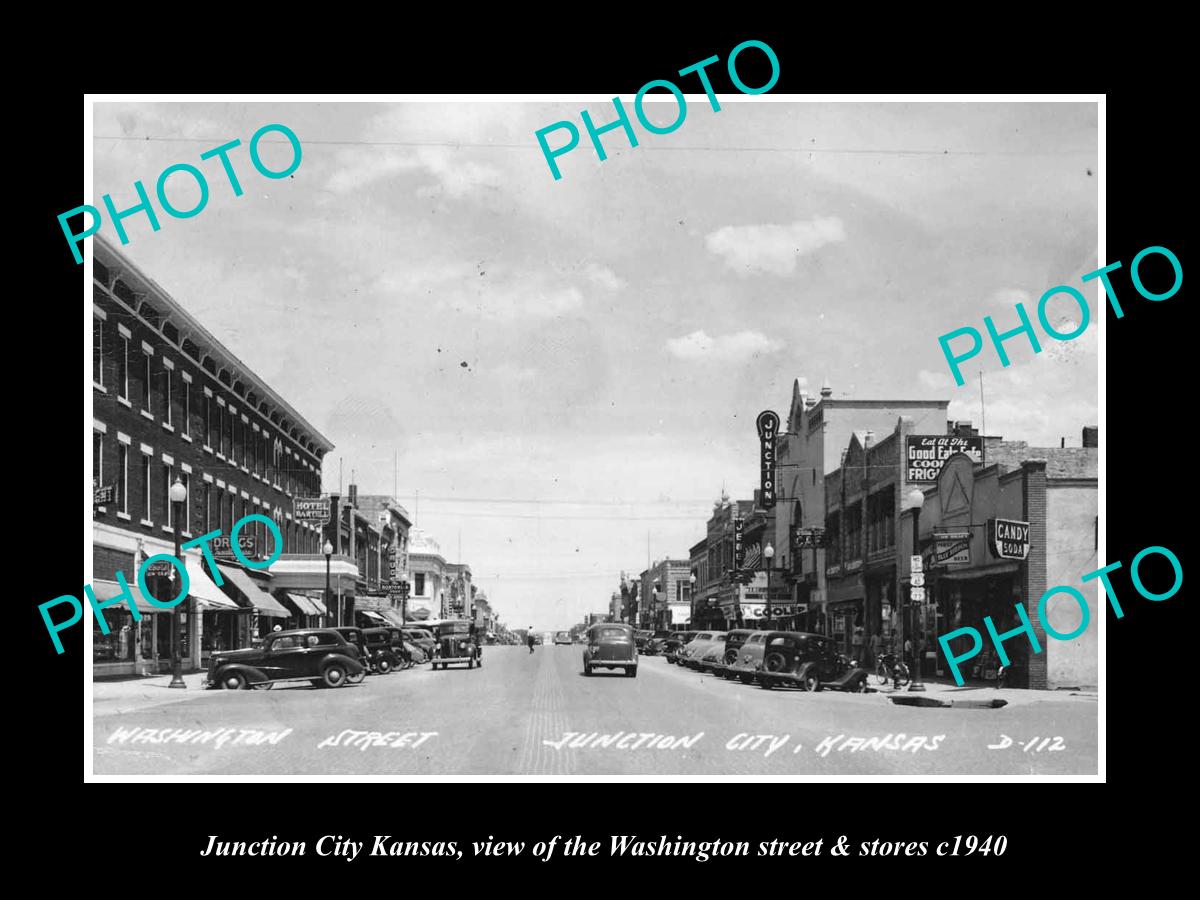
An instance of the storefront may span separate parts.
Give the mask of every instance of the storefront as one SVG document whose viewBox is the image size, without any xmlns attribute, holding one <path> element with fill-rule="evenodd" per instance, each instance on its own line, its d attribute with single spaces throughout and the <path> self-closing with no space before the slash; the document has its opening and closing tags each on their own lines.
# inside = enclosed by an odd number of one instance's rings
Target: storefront
<svg viewBox="0 0 1200 900">
<path fill-rule="evenodd" d="M 236 565 L 219 563 L 217 567 L 223 580 L 222 589 L 240 605 L 241 612 L 235 625 L 237 648 L 253 647 L 276 627 L 287 628 L 291 613 L 270 594 L 266 588 L 268 575 L 261 574 L 262 581 L 257 581 Z"/>
<path fill-rule="evenodd" d="M 291 613 L 286 628 L 305 628 L 322 627 L 326 613 L 322 599 L 311 597 L 301 593 L 276 590 L 273 595 Z"/>
<path fill-rule="evenodd" d="M 142 619 L 136 621 L 126 603 L 118 603 L 104 609 L 100 615 L 93 616 L 93 675 L 97 677 L 131 675 L 153 675 L 170 670 L 171 655 L 170 638 L 174 609 L 162 609 L 149 603 L 136 585 L 130 584 L 129 592 Z M 91 586 L 98 605 L 122 596 L 122 588 L 118 582 L 104 579 L 94 579 Z M 101 614 L 108 628 L 108 635 L 103 634 L 100 623 Z"/>
</svg>

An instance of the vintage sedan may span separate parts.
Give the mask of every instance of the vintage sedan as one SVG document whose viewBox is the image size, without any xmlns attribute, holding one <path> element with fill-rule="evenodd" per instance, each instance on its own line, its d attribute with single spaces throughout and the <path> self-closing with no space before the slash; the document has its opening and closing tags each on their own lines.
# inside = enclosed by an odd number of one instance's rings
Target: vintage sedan
<svg viewBox="0 0 1200 900">
<path fill-rule="evenodd" d="M 824 683 L 838 682 L 848 669 L 846 661 L 837 650 L 832 640 L 823 635 L 798 632 L 770 632 L 767 637 L 759 680 L 760 686 L 767 689 L 782 686 L 795 686 L 811 692 L 819 691 Z M 852 683 L 840 689 L 865 691 L 867 674 L 863 669 L 855 668 L 850 670 L 854 677 Z"/>
<path fill-rule="evenodd" d="M 757 679 L 762 666 L 763 657 L 766 646 L 766 639 L 772 632 L 756 631 L 746 638 L 745 643 L 738 649 L 737 660 L 727 666 L 726 675 L 730 678 L 736 678 L 746 684 L 750 684 Z"/>
<path fill-rule="evenodd" d="M 698 668 L 702 671 L 707 671 L 725 677 L 729 675 L 729 666 L 736 662 L 739 650 L 750 636 L 754 634 L 753 629 L 737 629 L 727 633 L 724 643 L 717 643 L 704 652 L 698 662 Z"/>
<path fill-rule="evenodd" d="M 599 623 L 590 627 L 587 632 L 587 644 L 583 654 L 583 674 L 591 677 L 595 668 L 624 669 L 626 676 L 636 677 L 638 664 L 638 652 L 635 640 L 634 630 L 631 625 L 616 623 Z"/>
<path fill-rule="evenodd" d="M 308 681 L 317 687 L 340 687 L 355 678 L 361 679 L 366 670 L 360 660 L 358 648 L 333 629 L 298 629 L 270 633 L 259 648 L 214 652 L 206 681 L 206 687 L 241 691 L 251 687 L 269 689 L 274 683 Z"/>
<path fill-rule="evenodd" d="M 665 644 L 665 651 L 666 658 L 669 663 L 679 663 L 679 650 L 693 639 L 699 633 L 695 631 L 681 631 L 677 632 L 672 632 L 667 638 Z"/>
<path fill-rule="evenodd" d="M 571 634 L 567 631 L 560 631 L 555 633 L 554 642 L 554 646 L 563 645 L 569 645 L 572 643 Z"/>
<path fill-rule="evenodd" d="M 678 662 L 688 668 L 700 669 L 700 659 L 711 649 L 718 649 L 723 652 L 728 632 L 720 631 L 706 631 L 697 633 L 694 639 L 681 648 L 678 655 Z"/>
<path fill-rule="evenodd" d="M 436 643 L 433 658 L 433 669 L 445 669 L 452 664 L 465 664 L 468 669 L 482 665 L 481 648 L 477 635 L 475 623 L 468 619 L 450 619 L 437 622 L 433 626 Z"/>
<path fill-rule="evenodd" d="M 421 649 L 426 658 L 432 657 L 436 642 L 432 632 L 423 627 L 419 628 L 410 626 L 406 626 L 403 630 L 405 640 Z"/>
</svg>

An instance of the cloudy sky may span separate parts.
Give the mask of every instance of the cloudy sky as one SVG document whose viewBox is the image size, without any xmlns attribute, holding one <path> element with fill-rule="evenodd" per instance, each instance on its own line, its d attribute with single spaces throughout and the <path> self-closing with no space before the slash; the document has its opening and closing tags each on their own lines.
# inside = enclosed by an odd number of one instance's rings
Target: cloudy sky
<svg viewBox="0 0 1200 900">
<path fill-rule="evenodd" d="M 1015 301 L 1034 311 L 1041 292 L 1097 268 L 1097 118 L 1091 104 L 807 104 L 722 97 L 718 113 L 699 95 L 679 130 L 663 137 L 638 129 L 639 146 L 631 149 L 620 130 L 603 136 L 609 159 L 600 163 L 587 140 L 558 160 L 563 179 L 553 179 L 533 132 L 588 108 L 597 124 L 611 120 L 611 102 L 96 104 L 93 203 L 109 192 L 119 210 L 136 202 L 132 184 L 140 178 L 149 191 L 168 164 L 195 163 L 209 178 L 208 207 L 191 219 L 162 218 L 158 233 L 140 216 L 127 220 L 128 254 L 337 446 L 325 461 L 325 488 L 338 489 L 339 460 L 364 493 L 392 493 L 396 456 L 400 499 L 437 540 L 448 560 L 465 559 L 509 626 L 564 627 L 605 606 L 622 569 L 638 573 L 650 557 L 686 556 L 724 483 L 735 497 L 748 497 L 757 480 L 756 413 L 767 407 L 786 415 L 793 378 L 806 378 L 814 391 L 827 376 L 837 398 L 948 398 L 952 417 L 979 422 L 978 370 L 985 371 L 988 433 L 1038 444 L 1078 445 L 1081 426 L 1097 422 L 1097 329 L 1038 354 L 1011 340 L 1012 366 L 1003 370 L 990 350 L 964 366 L 967 386 L 955 387 L 936 337 L 992 314 L 1000 327 L 1016 325 Z M 304 148 L 293 177 L 270 181 L 253 170 L 245 147 L 260 125 L 279 122 L 295 130 Z M 201 163 L 199 154 L 235 138 L 244 144 L 229 155 L 246 193 L 235 198 L 216 158 Z M 172 204 L 187 210 L 198 196 L 185 175 L 167 184 Z M 281 170 L 291 158 L 286 141 L 262 145 L 265 164 Z M 1060 298 L 1049 316 L 1065 332 L 1080 313 Z M 675 116 L 674 103 L 648 106 L 651 120 L 667 125 Z M 1083 292 L 1096 310 L 1095 281 Z"/>
</svg>

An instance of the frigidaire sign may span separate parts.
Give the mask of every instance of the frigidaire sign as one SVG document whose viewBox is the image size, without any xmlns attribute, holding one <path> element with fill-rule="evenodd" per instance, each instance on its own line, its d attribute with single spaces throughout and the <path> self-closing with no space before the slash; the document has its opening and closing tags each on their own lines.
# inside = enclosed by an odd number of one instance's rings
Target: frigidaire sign
<svg viewBox="0 0 1200 900">
<path fill-rule="evenodd" d="M 982 439 L 977 437 L 932 436 L 910 435 L 907 438 L 907 481 L 912 482 L 931 482 L 936 480 L 946 460 L 956 453 L 965 453 L 976 462 L 982 462 Z"/>
<path fill-rule="evenodd" d="M 779 424 L 779 416 L 773 411 L 767 410 L 760 413 L 757 419 L 757 427 L 760 440 L 760 455 L 762 507 L 766 509 L 772 508 L 776 503 L 775 485 L 776 441 Z"/>
<path fill-rule="evenodd" d="M 1030 547 L 1030 523 L 1022 521 L 996 518 L 988 520 L 989 543 L 997 557 L 1004 559 L 1023 560 L 1027 558 Z"/>
</svg>

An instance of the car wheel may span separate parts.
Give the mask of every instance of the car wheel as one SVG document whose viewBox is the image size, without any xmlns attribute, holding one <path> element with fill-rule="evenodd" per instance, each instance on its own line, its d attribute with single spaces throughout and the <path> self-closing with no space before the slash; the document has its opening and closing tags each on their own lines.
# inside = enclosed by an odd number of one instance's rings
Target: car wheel
<svg viewBox="0 0 1200 900">
<path fill-rule="evenodd" d="M 386 674 L 392 671 L 393 666 L 391 660 L 385 657 L 379 659 L 376 664 L 380 674 Z"/>
<path fill-rule="evenodd" d="M 335 688 L 343 686 L 347 680 L 347 671 L 345 666 L 339 663 L 330 663 L 322 673 L 322 682 L 326 687 Z"/>
<path fill-rule="evenodd" d="M 724 656 L 724 661 L 726 665 L 732 665 L 736 663 L 738 654 L 736 650 L 728 650 Z"/>
<path fill-rule="evenodd" d="M 246 690 L 249 686 L 249 682 L 245 675 L 237 671 L 233 671 L 222 675 L 221 680 L 222 688 L 228 690 Z"/>
<path fill-rule="evenodd" d="M 590 666 L 585 664 L 583 668 L 583 674 L 589 677 L 593 675 L 592 670 Z"/>
<path fill-rule="evenodd" d="M 626 673 L 627 677 L 637 677 L 637 665 L 626 668 Z"/>
<path fill-rule="evenodd" d="M 866 676 L 862 676 L 858 681 L 853 690 L 859 693 L 866 693 L 868 688 Z"/>
<path fill-rule="evenodd" d="M 742 674 L 738 676 L 738 677 L 742 684 L 748 685 L 753 682 L 753 676 L 746 674 Z"/>
<path fill-rule="evenodd" d="M 803 677 L 803 687 L 806 692 L 816 692 L 820 690 L 820 678 L 817 672 L 810 669 Z"/>
<path fill-rule="evenodd" d="M 760 676 L 759 683 L 761 688 L 769 690 L 773 688 L 773 684 L 771 680 L 765 677 Z"/>
<path fill-rule="evenodd" d="M 476 666 L 478 667 L 482 667 L 482 660 L 481 656 L 476 658 Z"/>
<path fill-rule="evenodd" d="M 778 652 L 772 652 L 765 657 L 764 664 L 764 668 L 769 672 L 781 672 L 786 666 L 787 660 L 783 654 Z"/>
<path fill-rule="evenodd" d="M 346 683 L 353 684 L 358 684 L 364 681 L 366 676 L 366 669 L 358 674 L 352 675 L 347 674 L 344 679 Z"/>
<path fill-rule="evenodd" d="M 252 687 L 257 690 L 270 690 L 273 686 L 273 682 L 268 681 L 254 684 L 253 683 Z"/>
</svg>

